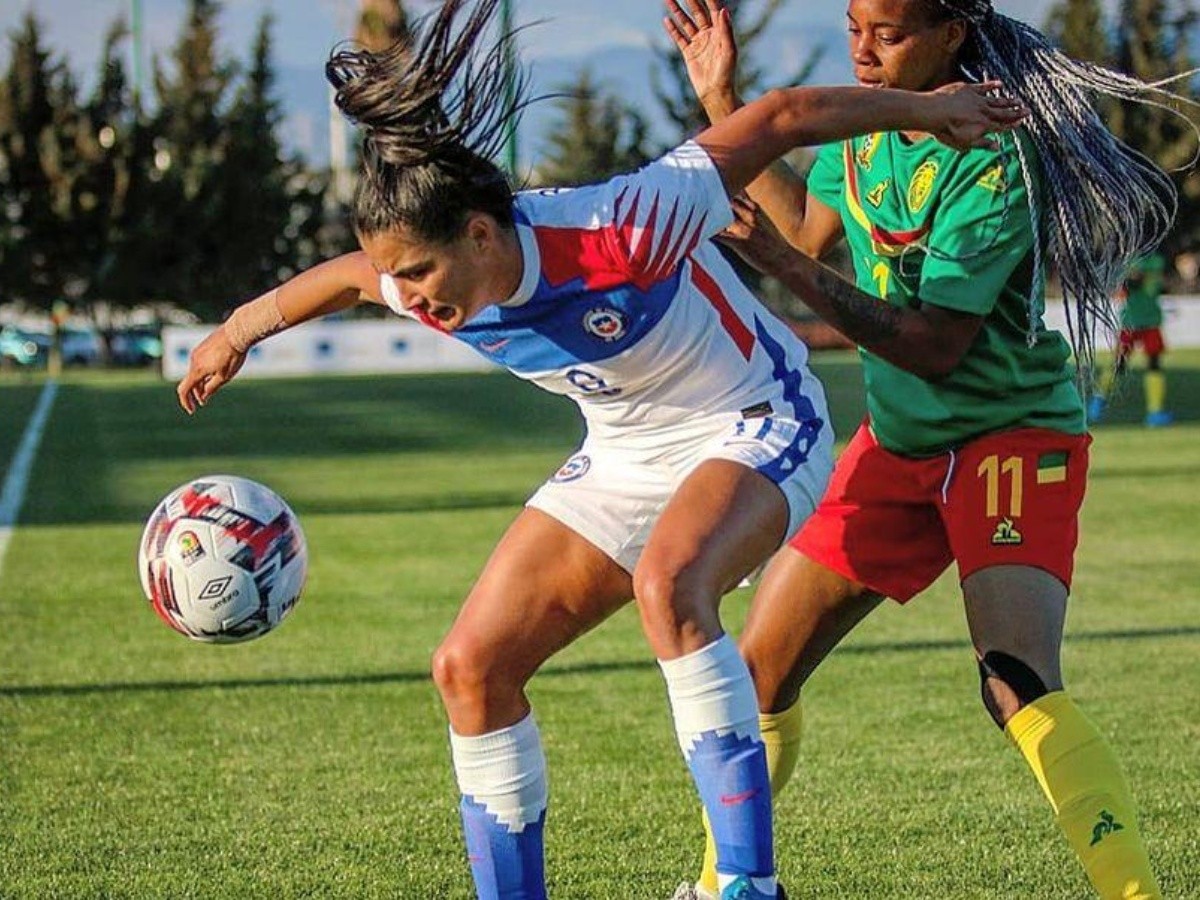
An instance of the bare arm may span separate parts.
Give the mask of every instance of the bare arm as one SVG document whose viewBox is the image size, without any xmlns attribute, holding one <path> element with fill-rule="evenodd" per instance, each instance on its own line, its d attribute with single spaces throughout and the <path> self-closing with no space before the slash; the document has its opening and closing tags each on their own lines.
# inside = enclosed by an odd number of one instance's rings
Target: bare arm
<svg viewBox="0 0 1200 900">
<path fill-rule="evenodd" d="M 1023 109 L 1009 101 L 987 95 L 997 84 L 955 85 L 930 93 L 859 87 L 804 87 L 773 90 L 702 132 L 696 139 L 712 158 L 731 197 L 740 193 L 772 162 L 793 147 L 823 144 L 878 131 L 917 131 L 930 133 L 946 144 L 962 149 L 993 145 L 988 133 L 1017 126 L 1024 117 Z"/>
<path fill-rule="evenodd" d="M 363 300 L 379 302 L 379 275 L 363 251 L 354 251 L 324 262 L 295 276 L 277 288 L 279 309 L 288 327 L 354 306 Z"/>
<path fill-rule="evenodd" d="M 251 345 L 269 335 L 309 320 L 351 307 L 364 298 L 374 300 L 378 292 L 379 276 L 363 252 L 354 252 L 335 258 L 303 272 L 269 292 L 239 307 L 226 323 L 216 329 L 192 351 L 188 371 L 177 387 L 177 395 L 184 410 L 191 414 L 238 373 Z"/>
<path fill-rule="evenodd" d="M 816 313 L 852 341 L 902 369 L 929 380 L 945 377 L 956 367 L 977 336 L 984 318 L 928 304 L 911 307 L 894 306 L 844 280 L 837 272 L 792 247 L 766 223 L 758 220 L 751 204 L 735 202 L 736 223 L 727 230 L 723 239 L 761 270 L 779 280 Z"/>
</svg>

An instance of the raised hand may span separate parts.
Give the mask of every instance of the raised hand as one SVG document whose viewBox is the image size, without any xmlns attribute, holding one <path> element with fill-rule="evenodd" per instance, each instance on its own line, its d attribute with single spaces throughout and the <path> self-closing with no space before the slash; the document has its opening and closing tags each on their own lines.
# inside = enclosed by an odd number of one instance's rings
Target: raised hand
<svg viewBox="0 0 1200 900">
<path fill-rule="evenodd" d="M 711 102 L 728 100 L 734 96 L 737 53 L 730 14 L 717 0 L 686 0 L 687 11 L 680 0 L 664 0 L 667 12 L 663 21 L 665 30 L 679 50 L 684 61 L 689 79 L 698 98 L 707 110 Z"/>
<path fill-rule="evenodd" d="M 937 140 L 956 149 L 963 150 L 979 147 L 995 148 L 995 140 L 988 135 L 1011 130 L 1020 126 L 1028 116 L 1028 110 L 1019 101 L 999 94 L 1002 85 L 995 81 L 978 84 L 954 83 L 938 89 L 929 95 L 936 105 L 932 123 L 928 130 Z"/>
<path fill-rule="evenodd" d="M 219 327 L 192 351 L 188 371 L 177 387 L 177 393 L 181 407 L 190 415 L 200 406 L 204 405 L 215 392 L 237 374 L 246 359 L 246 354 L 233 348 L 223 328 Z"/>
</svg>

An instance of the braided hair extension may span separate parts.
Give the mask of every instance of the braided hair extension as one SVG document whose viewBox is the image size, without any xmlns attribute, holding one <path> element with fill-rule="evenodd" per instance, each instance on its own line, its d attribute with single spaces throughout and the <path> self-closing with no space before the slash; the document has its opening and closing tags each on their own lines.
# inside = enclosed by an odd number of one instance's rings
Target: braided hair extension
<svg viewBox="0 0 1200 900">
<path fill-rule="evenodd" d="M 527 104 L 525 72 L 513 72 L 512 102 L 506 102 L 515 33 L 503 33 L 482 46 L 479 41 L 494 22 L 500 0 L 476 0 L 465 13 L 469 0 L 446 0 L 436 13 L 419 22 L 407 38 L 376 54 L 361 48 L 336 49 L 326 64 L 326 78 L 334 86 L 336 107 L 364 131 L 362 169 L 354 199 L 353 224 L 359 235 L 377 234 L 401 224 L 427 240 L 449 241 L 459 234 L 469 211 L 485 211 L 510 226 L 512 191 L 504 174 L 491 160 L 498 151 L 513 120 Z"/>
<path fill-rule="evenodd" d="M 1197 104 L 1165 89 L 1166 82 L 1151 84 L 1095 64 L 1075 60 L 1058 51 L 1038 30 L 994 11 L 991 0 L 929 0 L 941 18 L 963 18 L 972 26 L 963 60 L 964 71 L 974 80 L 997 80 L 1032 111 L 1025 127 L 1039 159 L 1029 159 L 1019 140 L 1016 147 L 1028 193 L 1034 236 L 1034 286 L 1044 277 L 1042 252 L 1048 252 L 1059 272 L 1066 303 L 1068 334 L 1082 372 L 1093 365 L 1097 327 L 1113 333 L 1119 325 L 1112 298 L 1131 263 L 1159 245 L 1173 224 L 1178 206 L 1177 190 L 1169 177 L 1153 162 L 1115 137 L 1104 125 L 1091 99 L 1098 95 L 1177 111 L 1180 104 Z M 1034 166 L 1040 166 L 1046 204 L 1039 210 Z M 1028 341 L 1036 340 L 1034 298 L 1031 290 Z"/>
</svg>

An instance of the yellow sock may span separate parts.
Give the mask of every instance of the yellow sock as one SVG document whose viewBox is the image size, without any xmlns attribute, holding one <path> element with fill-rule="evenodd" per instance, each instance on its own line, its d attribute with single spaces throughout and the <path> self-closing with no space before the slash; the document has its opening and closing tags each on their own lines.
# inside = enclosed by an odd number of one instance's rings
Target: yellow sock
<svg viewBox="0 0 1200 900">
<path fill-rule="evenodd" d="M 769 778 L 773 797 L 777 797 L 794 772 L 798 760 L 802 729 L 802 708 L 798 699 L 792 706 L 780 713 L 760 713 L 759 719 L 761 734 L 765 747 Z M 705 849 L 702 871 L 697 883 L 702 888 L 715 896 L 719 893 L 716 868 L 716 849 L 707 815 L 704 815 Z"/>
<path fill-rule="evenodd" d="M 1160 370 L 1150 370 L 1145 373 L 1144 380 L 1144 386 L 1147 415 L 1162 412 L 1165 407 L 1166 394 L 1167 390 L 1165 373 Z"/>
<path fill-rule="evenodd" d="M 1020 710 L 1008 723 L 1005 730 L 1028 762 L 1051 804 L 1059 824 L 1102 900 L 1161 900 L 1162 895 L 1151 872 L 1148 857 L 1138 829 L 1135 806 L 1115 757 L 1099 732 L 1063 691 L 1050 693 Z"/>
</svg>

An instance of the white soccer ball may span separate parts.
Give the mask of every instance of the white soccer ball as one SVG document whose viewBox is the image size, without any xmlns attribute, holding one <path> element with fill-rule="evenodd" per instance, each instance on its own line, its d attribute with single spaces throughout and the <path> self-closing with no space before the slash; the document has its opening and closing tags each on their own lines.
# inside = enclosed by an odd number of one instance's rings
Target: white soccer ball
<svg viewBox="0 0 1200 900">
<path fill-rule="evenodd" d="M 139 547 L 138 566 L 143 591 L 157 615 L 173 629 L 201 642 L 232 643 L 254 639 L 275 628 L 297 603 L 308 573 L 306 541 L 295 514 L 277 494 L 257 482 L 234 476 L 219 475 L 197 479 L 175 489 L 160 502 L 147 522 Z"/>
</svg>

